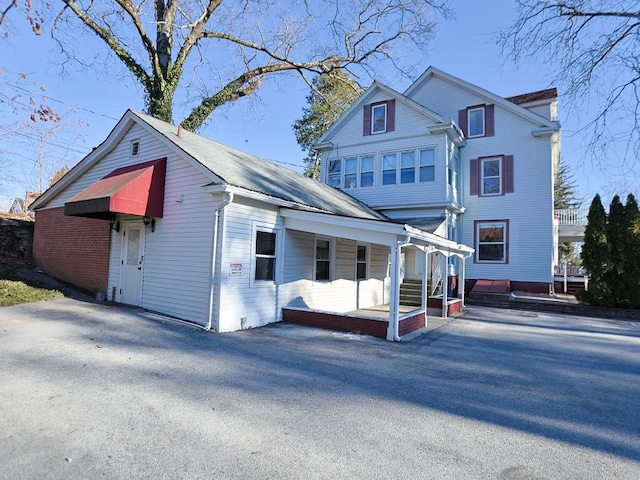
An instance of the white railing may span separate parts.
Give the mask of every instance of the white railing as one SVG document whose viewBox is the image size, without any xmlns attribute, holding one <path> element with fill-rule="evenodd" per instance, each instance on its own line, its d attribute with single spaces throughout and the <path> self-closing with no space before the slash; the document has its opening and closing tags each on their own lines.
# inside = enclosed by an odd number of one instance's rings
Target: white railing
<svg viewBox="0 0 640 480">
<path fill-rule="evenodd" d="M 558 210 L 554 210 L 554 216 L 559 217 L 559 225 L 575 225 L 586 226 L 587 224 L 588 209 L 560 209 Z"/>
<path fill-rule="evenodd" d="M 436 254 L 432 257 L 433 261 L 431 275 L 431 289 L 430 296 L 434 296 L 438 288 L 440 283 L 443 279 L 442 260 L 442 254 Z"/>
</svg>

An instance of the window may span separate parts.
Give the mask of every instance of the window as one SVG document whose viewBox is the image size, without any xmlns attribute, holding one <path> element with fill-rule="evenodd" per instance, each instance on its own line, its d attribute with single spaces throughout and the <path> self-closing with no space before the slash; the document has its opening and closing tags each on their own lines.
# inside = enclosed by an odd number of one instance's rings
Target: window
<svg viewBox="0 0 640 480">
<path fill-rule="evenodd" d="M 367 245 L 357 245 L 356 268 L 356 280 L 365 279 L 368 277 L 368 249 Z"/>
<path fill-rule="evenodd" d="M 382 185 L 396 185 L 396 162 L 397 164 L 396 153 L 392 154 L 383 154 L 383 160 Z"/>
<path fill-rule="evenodd" d="M 479 108 L 473 108 L 468 110 L 468 136 L 472 137 L 485 136 L 485 110 L 484 106 Z"/>
<path fill-rule="evenodd" d="M 329 160 L 329 170 L 328 174 L 329 178 L 329 185 L 335 187 L 340 187 L 341 183 L 341 160 Z"/>
<path fill-rule="evenodd" d="M 360 158 L 360 187 L 366 187 L 373 186 L 374 182 L 374 160 L 372 156 L 368 156 Z"/>
<path fill-rule="evenodd" d="M 426 182 L 435 181 L 435 149 L 427 149 L 423 150 L 420 150 L 419 154 L 420 156 L 420 170 L 419 172 L 420 182 Z"/>
<path fill-rule="evenodd" d="M 315 260 L 316 258 L 315 279 L 318 281 L 327 281 L 331 279 L 331 241 L 327 239 L 317 238 L 315 248 Z"/>
<path fill-rule="evenodd" d="M 344 188 L 357 188 L 357 158 L 349 158 L 344 160 L 345 165 L 344 170 L 345 171 L 344 178 Z"/>
<path fill-rule="evenodd" d="M 257 230 L 256 232 L 255 255 L 255 272 L 254 281 L 275 281 L 276 250 L 276 234 L 277 233 Z"/>
<path fill-rule="evenodd" d="M 514 155 L 497 155 L 490 157 L 482 157 L 470 160 L 469 191 L 469 195 L 482 196 L 495 196 L 508 194 L 514 192 Z"/>
<path fill-rule="evenodd" d="M 400 179 L 400 183 L 404 184 L 407 183 L 415 183 L 415 151 L 410 151 L 406 152 L 401 152 L 401 164 Z"/>
<path fill-rule="evenodd" d="M 495 105 L 491 104 L 484 104 L 468 107 L 458 111 L 458 120 L 459 126 L 466 138 L 485 137 L 495 136 Z"/>
<path fill-rule="evenodd" d="M 132 140 L 130 144 L 130 155 L 133 156 L 137 156 L 139 153 L 139 140 Z"/>
<path fill-rule="evenodd" d="M 508 263 L 507 254 L 508 220 L 503 221 L 483 222 L 476 222 L 476 256 L 477 262 L 484 263 Z"/>
<path fill-rule="evenodd" d="M 387 107 L 386 103 L 382 104 L 374 105 L 372 107 L 371 130 L 372 134 L 381 133 L 386 132 L 387 116 Z"/>
<path fill-rule="evenodd" d="M 395 99 L 391 99 L 384 101 L 365 105 L 363 111 L 363 135 L 381 134 L 395 131 Z"/>
<path fill-rule="evenodd" d="M 481 172 L 482 176 L 481 183 L 481 191 L 483 196 L 498 195 L 502 195 L 502 157 L 489 158 L 481 159 Z"/>
<path fill-rule="evenodd" d="M 449 167 L 449 174 L 448 181 L 449 185 L 454 191 L 458 191 L 458 166 L 459 162 L 457 150 L 455 150 L 450 160 Z"/>
</svg>

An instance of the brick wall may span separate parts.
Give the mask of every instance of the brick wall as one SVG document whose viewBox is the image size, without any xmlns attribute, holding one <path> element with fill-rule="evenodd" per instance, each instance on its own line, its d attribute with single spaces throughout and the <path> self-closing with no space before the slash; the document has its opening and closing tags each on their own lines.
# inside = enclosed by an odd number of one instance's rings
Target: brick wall
<svg viewBox="0 0 640 480">
<path fill-rule="evenodd" d="M 354 317 L 348 317 L 343 315 L 283 308 L 283 321 L 291 323 L 328 329 L 339 331 L 354 332 L 370 335 L 380 338 L 386 338 L 388 322 Z"/>
<path fill-rule="evenodd" d="M 72 217 L 63 215 L 63 208 L 45 210 L 39 210 L 36 215 L 33 249 L 35 263 L 49 275 L 92 292 L 107 292 L 107 285 L 109 258 L 110 229 L 107 221 L 81 217 Z"/>
</svg>

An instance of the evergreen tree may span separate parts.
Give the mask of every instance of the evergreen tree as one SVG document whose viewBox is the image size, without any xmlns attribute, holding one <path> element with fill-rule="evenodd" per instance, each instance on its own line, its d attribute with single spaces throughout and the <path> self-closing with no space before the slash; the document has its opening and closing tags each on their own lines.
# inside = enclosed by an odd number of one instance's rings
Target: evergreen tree
<svg viewBox="0 0 640 480">
<path fill-rule="evenodd" d="M 293 126 L 298 144 L 306 151 L 307 155 L 304 161 L 306 166 L 305 175 L 314 178 L 319 178 L 319 166 L 320 156 L 313 148 L 319 139 L 330 127 L 349 107 L 360 95 L 362 91 L 353 78 L 343 72 L 335 71 L 334 72 L 317 76 L 312 80 L 312 91 L 307 98 L 308 107 L 304 108 L 302 118 L 296 121 Z"/>
<path fill-rule="evenodd" d="M 626 265 L 626 249 L 627 235 L 625 221 L 624 207 L 620 200 L 619 196 L 615 195 L 612 200 L 610 205 L 606 228 L 606 237 L 609 252 L 607 268 L 603 275 L 603 280 L 607 287 L 610 293 L 610 304 L 617 307 L 624 306 L 629 303 L 625 297 L 626 290 L 625 285 Z"/>
<path fill-rule="evenodd" d="M 588 215 L 588 223 L 585 229 L 584 241 L 581 253 L 582 262 L 583 266 L 590 276 L 589 285 L 588 289 L 585 293 L 585 298 L 588 303 L 596 305 L 608 305 L 610 302 L 610 292 L 606 285 L 604 278 L 606 272 L 609 264 L 609 251 L 606 232 L 607 224 L 607 216 L 602 204 L 599 194 L 596 194 L 591 204 Z"/>
<path fill-rule="evenodd" d="M 576 187 L 576 183 L 571 174 L 568 165 L 561 160 L 558 170 L 555 175 L 554 182 L 554 209 L 558 210 L 563 209 L 574 209 L 579 208 L 582 204 L 582 200 L 577 197 L 575 191 Z M 574 243 L 565 242 L 558 245 L 559 261 L 570 260 L 574 257 L 576 251 Z"/>
<path fill-rule="evenodd" d="M 624 290 L 624 294 L 630 308 L 640 308 L 640 211 L 633 193 L 627 196 L 624 212 L 624 217 L 626 241 L 624 247 L 624 255 L 626 266 Z"/>
</svg>

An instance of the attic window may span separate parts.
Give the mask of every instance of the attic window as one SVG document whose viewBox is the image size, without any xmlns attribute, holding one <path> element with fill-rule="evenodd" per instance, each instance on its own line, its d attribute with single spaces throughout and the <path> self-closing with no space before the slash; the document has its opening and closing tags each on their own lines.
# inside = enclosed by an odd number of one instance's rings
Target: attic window
<svg viewBox="0 0 640 480">
<path fill-rule="evenodd" d="M 139 140 L 134 140 L 132 141 L 131 142 L 130 155 L 133 157 L 138 155 L 139 153 Z"/>
<path fill-rule="evenodd" d="M 364 106 L 363 118 L 364 122 L 363 127 L 363 135 L 381 134 L 395 131 L 395 99 L 391 99 L 385 101 L 368 104 Z"/>
</svg>

